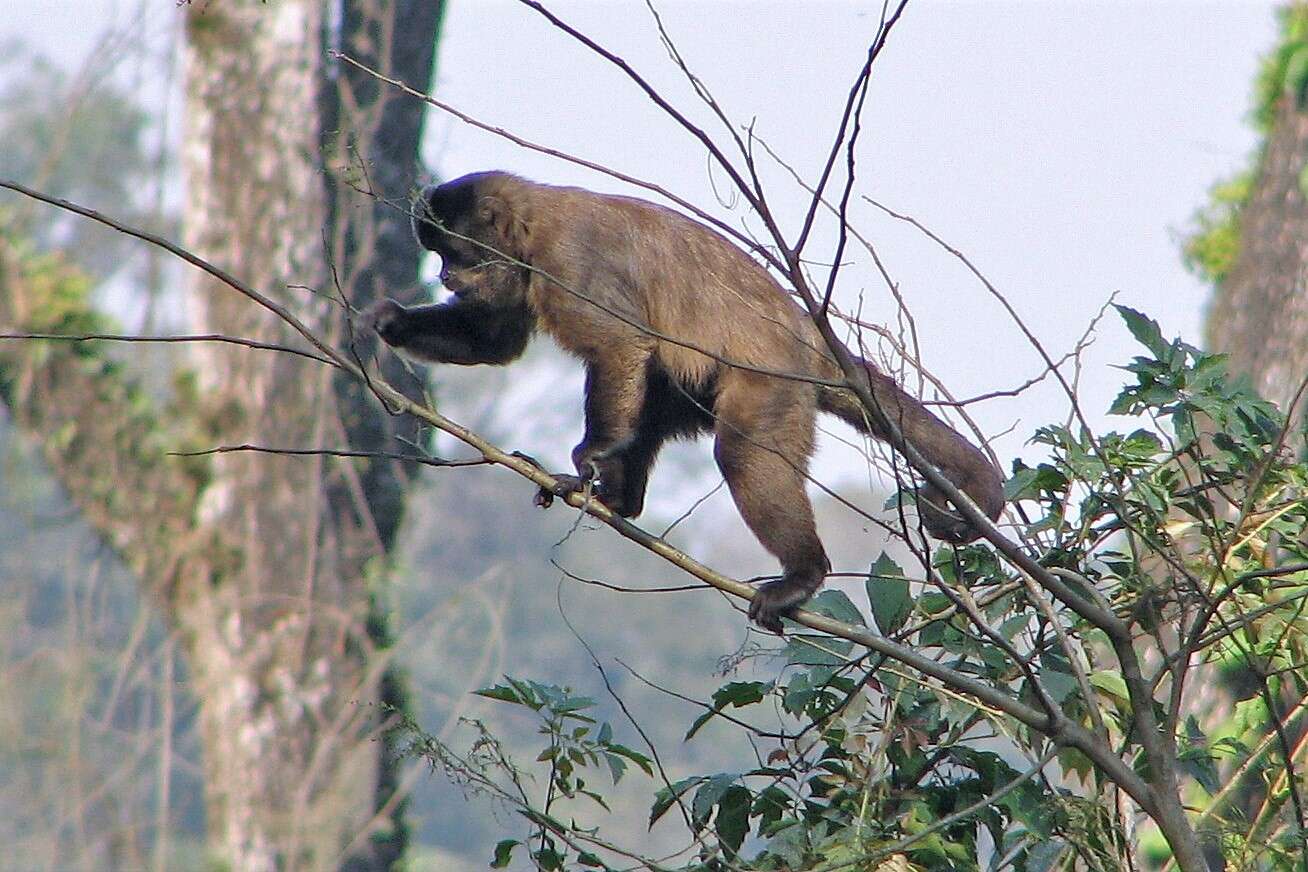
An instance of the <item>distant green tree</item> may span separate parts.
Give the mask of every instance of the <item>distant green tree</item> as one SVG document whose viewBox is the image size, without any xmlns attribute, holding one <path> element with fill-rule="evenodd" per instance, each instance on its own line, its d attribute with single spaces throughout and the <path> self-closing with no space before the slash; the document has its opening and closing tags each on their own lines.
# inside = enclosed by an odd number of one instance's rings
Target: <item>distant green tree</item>
<svg viewBox="0 0 1308 872">
<path fill-rule="evenodd" d="M 170 178 L 159 171 L 167 166 L 168 154 L 156 120 L 114 77 L 114 58 L 94 58 L 74 77 L 32 47 L 14 41 L 0 53 L 0 137 L 7 145 L 0 153 L 0 177 L 21 180 L 54 195 L 78 202 L 114 204 L 123 220 L 164 233 L 175 232 L 175 219 L 160 210 L 156 196 Z M 103 279 L 159 254 L 145 251 L 120 234 L 69 215 L 53 216 L 24 203 L 10 209 L 10 225 L 45 250 L 59 250 L 91 275 Z"/>
</svg>

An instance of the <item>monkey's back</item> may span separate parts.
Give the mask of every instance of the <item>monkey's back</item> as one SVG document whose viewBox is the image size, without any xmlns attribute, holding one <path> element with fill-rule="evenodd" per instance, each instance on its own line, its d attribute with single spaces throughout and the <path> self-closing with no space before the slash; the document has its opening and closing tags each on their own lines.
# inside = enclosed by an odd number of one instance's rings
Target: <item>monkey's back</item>
<svg viewBox="0 0 1308 872">
<path fill-rule="evenodd" d="M 685 385 L 699 387 L 711 382 L 726 360 L 752 367 L 811 375 L 825 374 L 827 358 L 812 325 L 766 269 L 721 234 L 673 210 L 640 199 L 523 182 L 531 187 L 532 265 L 565 286 L 542 280 L 531 301 L 544 326 L 564 347 L 586 358 L 604 351 L 595 340 L 611 346 L 624 341 L 652 351 L 662 368 Z"/>
</svg>

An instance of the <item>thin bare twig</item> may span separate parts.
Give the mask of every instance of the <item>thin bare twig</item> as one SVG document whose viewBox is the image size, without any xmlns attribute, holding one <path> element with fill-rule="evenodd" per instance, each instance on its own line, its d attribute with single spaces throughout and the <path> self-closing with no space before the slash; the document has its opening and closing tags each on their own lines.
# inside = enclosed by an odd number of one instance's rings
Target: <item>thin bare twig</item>
<svg viewBox="0 0 1308 872">
<path fill-rule="evenodd" d="M 428 456 L 375 450 L 358 450 L 315 448 L 311 449 L 289 448 L 280 448 L 256 445 L 246 444 L 218 446 L 212 448 L 188 451 L 167 452 L 168 456 L 194 457 L 239 452 L 247 452 L 294 456 L 323 456 L 349 458 L 376 458 L 412 462 L 434 467 L 454 468 L 493 465 L 493 461 L 484 458 L 480 459 L 451 460 Z"/>
<path fill-rule="evenodd" d="M 586 585 L 621 593 L 643 594 L 656 593 L 695 592 L 704 592 L 712 589 L 699 584 L 652 587 L 634 587 L 615 584 L 598 579 L 584 576 L 566 568 L 555 558 L 551 558 L 550 563 L 570 580 Z"/>
<path fill-rule="evenodd" d="M 335 365 L 329 358 L 289 346 L 215 333 L 162 336 L 127 334 L 95 333 L 65 334 L 32 332 L 2 332 L 0 340 L 58 340 L 79 342 L 98 341 L 153 343 L 218 342 L 240 345 L 256 349 L 276 351 L 300 356 L 330 365 Z"/>
<path fill-rule="evenodd" d="M 331 51 L 332 57 L 352 65 L 369 75 L 460 120 L 469 125 L 505 139 L 521 147 L 586 168 L 658 195 L 686 210 L 701 220 L 734 239 L 748 250 L 757 254 L 779 269 L 783 266 L 780 260 L 732 225 L 705 211 L 684 198 L 654 183 L 619 171 L 599 163 L 531 141 L 500 127 L 482 121 L 437 98 L 413 88 L 401 80 L 392 78 L 343 53 Z"/>
<path fill-rule="evenodd" d="M 569 619 L 562 604 L 562 588 L 556 594 L 559 612 L 566 626 L 586 652 L 605 686 L 606 690 L 644 742 L 649 752 L 664 786 L 675 799 L 687 827 L 691 832 L 695 831 L 691 816 L 680 795 L 676 793 L 655 744 L 630 710 L 626 703 L 617 692 L 609 678 L 607 673 L 594 650 Z"/>
<path fill-rule="evenodd" d="M 236 278 L 226 271 L 182 247 L 159 235 L 128 225 L 94 210 L 61 198 L 46 194 L 12 180 L 0 179 L 0 187 L 90 219 L 125 234 L 161 248 L 207 273 L 250 299 L 258 305 L 268 310 L 291 327 L 324 355 L 334 365 L 349 369 L 354 368 L 285 307 Z"/>
</svg>

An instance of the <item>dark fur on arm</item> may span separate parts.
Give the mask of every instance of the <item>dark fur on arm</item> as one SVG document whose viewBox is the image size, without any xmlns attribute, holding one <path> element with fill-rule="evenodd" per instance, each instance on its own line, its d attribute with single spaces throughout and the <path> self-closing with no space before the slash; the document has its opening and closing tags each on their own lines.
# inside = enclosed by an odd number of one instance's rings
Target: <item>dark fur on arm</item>
<svg viewBox="0 0 1308 872">
<path fill-rule="evenodd" d="M 372 326 L 387 344 L 424 361 L 465 365 L 482 364 L 507 364 L 522 354 L 532 333 L 534 318 L 526 307 L 499 307 L 473 300 L 457 300 L 445 303 L 407 308 L 391 299 L 384 299 L 365 312 L 364 323 Z"/>
</svg>

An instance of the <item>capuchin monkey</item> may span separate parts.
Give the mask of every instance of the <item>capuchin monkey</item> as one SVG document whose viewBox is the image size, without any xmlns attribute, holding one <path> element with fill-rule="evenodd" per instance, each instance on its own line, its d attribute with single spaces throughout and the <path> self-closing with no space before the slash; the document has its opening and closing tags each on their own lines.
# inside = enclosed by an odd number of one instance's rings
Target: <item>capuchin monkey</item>
<svg viewBox="0 0 1308 872">
<path fill-rule="evenodd" d="M 665 440 L 713 432 L 715 458 L 742 517 L 764 547 L 780 560 L 783 576 L 758 588 L 749 610 L 750 618 L 769 631 L 781 632 L 781 619 L 813 594 L 830 568 L 805 488 L 806 469 L 814 447 L 816 412 L 829 412 L 881 440 L 892 438 L 885 420 L 893 421 L 906 439 L 993 520 L 1004 507 L 1001 476 L 985 455 L 868 361 L 857 358 L 877 407 L 866 410 L 851 389 L 817 384 L 802 377 L 841 382 L 844 376 L 810 319 L 761 265 L 717 232 L 677 212 L 639 199 L 539 184 L 502 172 L 482 172 L 425 189 L 414 203 L 413 227 L 420 243 L 442 257 L 441 281 L 455 296 L 450 302 L 407 308 L 387 298 L 375 304 L 364 317 L 387 344 L 422 361 L 458 364 L 507 364 L 520 356 L 533 333 L 540 329 L 586 364 L 585 436 L 571 454 L 578 474 L 562 478 L 568 490 L 591 484 L 598 499 L 624 518 L 640 514 L 652 465 Z M 918 514 L 930 534 L 955 544 L 970 541 L 979 534 L 928 484 L 919 491 Z"/>
</svg>

